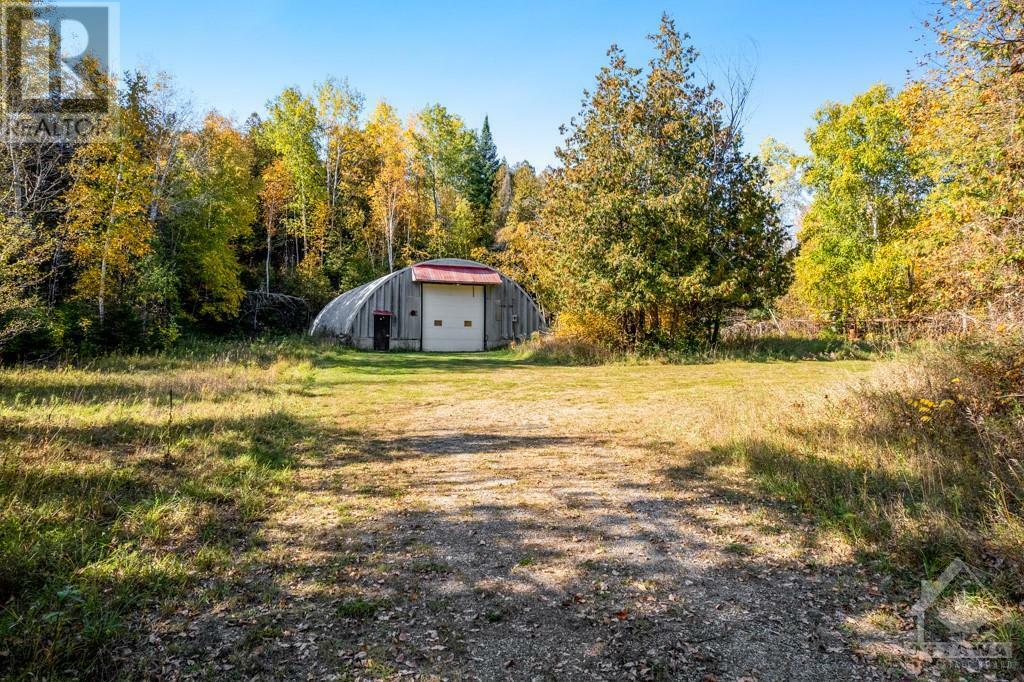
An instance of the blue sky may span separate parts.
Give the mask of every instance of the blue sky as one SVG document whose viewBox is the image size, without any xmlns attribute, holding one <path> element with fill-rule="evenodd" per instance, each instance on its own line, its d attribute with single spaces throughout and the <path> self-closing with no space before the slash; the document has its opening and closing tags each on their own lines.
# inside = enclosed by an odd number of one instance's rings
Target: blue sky
<svg viewBox="0 0 1024 682">
<path fill-rule="evenodd" d="M 314 2 L 310 0 L 121 0 L 121 59 L 123 68 L 141 66 L 169 71 L 199 109 L 213 108 L 242 120 L 289 84 L 307 89 L 327 76 L 345 77 L 372 102 L 384 97 L 405 114 L 439 101 L 477 128 L 488 113 L 500 153 L 511 161 L 527 160 L 540 168 L 554 162 L 553 150 L 562 140 L 557 128 L 578 111 L 583 90 L 590 87 L 611 43 L 617 43 L 637 65 L 651 54 L 644 36 L 656 29 L 662 11 L 668 11 L 692 38 L 713 78 L 721 63 L 755 63 L 756 75 L 746 136 L 751 150 L 768 134 L 804 151 L 804 133 L 816 108 L 827 100 L 843 101 L 879 81 L 899 86 L 925 47 L 921 26 L 934 0 L 822 0 L 818 1 L 692 0 L 563 2 L 524 0 L 513 2 Z"/>
</svg>

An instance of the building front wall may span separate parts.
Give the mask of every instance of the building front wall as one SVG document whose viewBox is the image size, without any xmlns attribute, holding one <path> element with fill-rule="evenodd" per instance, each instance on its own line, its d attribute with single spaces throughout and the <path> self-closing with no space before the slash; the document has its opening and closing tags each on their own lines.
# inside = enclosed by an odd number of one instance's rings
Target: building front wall
<svg viewBox="0 0 1024 682">
<path fill-rule="evenodd" d="M 420 350 L 420 343 L 418 339 L 395 339 L 390 339 L 389 349 L 393 351 L 416 351 Z M 373 350 L 373 338 L 361 337 L 356 337 L 351 340 L 350 345 L 355 348 L 368 351 Z"/>
<path fill-rule="evenodd" d="M 390 347 L 395 350 L 421 350 L 422 325 L 433 322 L 423 318 L 422 283 L 412 282 L 412 268 L 405 268 L 389 276 L 342 295 L 354 294 L 358 300 L 344 303 L 332 309 L 328 306 L 324 324 L 313 332 L 335 334 L 356 348 L 373 349 L 373 320 L 375 311 L 386 311 L 392 315 Z M 484 291 L 484 348 L 491 349 L 504 347 L 513 340 L 522 340 L 546 328 L 545 320 L 534 302 L 517 283 L 503 276 L 501 284 L 485 286 Z M 346 324 L 351 317 L 351 326 Z"/>
<path fill-rule="evenodd" d="M 479 351 L 485 349 L 484 325 L 485 287 L 449 284 L 422 284 L 423 311 L 422 351 Z"/>
</svg>

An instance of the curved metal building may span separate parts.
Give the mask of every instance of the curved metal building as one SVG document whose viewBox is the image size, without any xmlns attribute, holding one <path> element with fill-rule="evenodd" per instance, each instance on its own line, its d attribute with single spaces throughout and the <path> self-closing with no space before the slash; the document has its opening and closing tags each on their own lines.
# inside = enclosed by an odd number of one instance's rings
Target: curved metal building
<svg viewBox="0 0 1024 682">
<path fill-rule="evenodd" d="M 474 261 L 458 259 L 439 259 L 412 265 L 345 292 L 328 304 L 316 317 L 310 328 L 310 335 L 331 335 L 356 348 L 382 350 L 474 351 L 503 347 L 512 341 L 528 338 L 532 333 L 546 328 L 545 320 L 538 306 L 520 285 L 488 266 Z"/>
</svg>

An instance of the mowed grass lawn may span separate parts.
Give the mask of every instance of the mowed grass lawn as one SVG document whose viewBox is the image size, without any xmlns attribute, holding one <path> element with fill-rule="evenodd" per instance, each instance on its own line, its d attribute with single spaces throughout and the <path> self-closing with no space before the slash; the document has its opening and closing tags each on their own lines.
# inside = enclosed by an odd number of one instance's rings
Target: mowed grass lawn
<svg viewBox="0 0 1024 682">
<path fill-rule="evenodd" d="M 723 599 L 735 570 L 760 564 L 765 571 L 809 564 L 852 567 L 863 530 L 839 509 L 832 528 L 800 513 L 801 493 L 737 453 L 738 444 L 777 444 L 789 458 L 800 456 L 791 424 L 812 419 L 833 396 L 872 372 L 881 362 L 857 360 L 693 364 L 622 363 L 595 367 L 544 366 L 514 352 L 450 355 L 360 353 L 301 341 L 205 347 L 161 356 L 114 357 L 63 368 L 0 369 L 0 673 L 67 677 L 290 676 L 317 674 L 392 676 L 403 672 L 512 670 L 500 642 L 539 647 L 534 658 L 580 666 L 621 665 L 634 654 L 645 670 L 677 675 L 696 658 L 657 634 L 626 634 L 589 653 L 578 629 L 563 629 L 564 595 L 603 584 L 603 597 L 569 597 L 600 628 L 600 605 L 614 597 L 612 625 L 625 628 L 636 618 L 663 625 L 668 617 L 649 600 L 672 605 L 696 571 L 718 576 L 704 600 Z M 702 665 L 708 673 L 739 670 L 745 665 L 743 638 Z M 490 645 L 483 641 L 487 627 L 498 628 Z M 514 610 L 504 600 L 506 592 L 521 600 Z M 772 608 L 793 609 L 783 595 Z M 647 571 L 661 560 L 677 567 Z M 529 627 L 545 636 L 523 639 Z"/>
</svg>

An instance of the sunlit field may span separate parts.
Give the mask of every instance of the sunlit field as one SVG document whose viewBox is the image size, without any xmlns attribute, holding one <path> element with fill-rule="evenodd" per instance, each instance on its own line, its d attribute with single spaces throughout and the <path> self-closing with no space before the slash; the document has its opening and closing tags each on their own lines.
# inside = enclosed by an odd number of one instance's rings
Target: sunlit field
<svg viewBox="0 0 1024 682">
<path fill-rule="evenodd" d="M 1020 594 L 1021 527 L 1012 502 L 993 500 L 983 474 L 958 462 L 925 462 L 906 433 L 870 430 L 847 401 L 850 389 L 901 370 L 902 359 L 724 360 L 690 364 L 620 362 L 590 367 L 550 365 L 522 350 L 460 355 L 359 353 L 300 341 L 210 346 L 163 356 L 110 357 L 74 367 L 4 369 L 0 383 L 0 673 L 59 677 L 389 677 L 408 674 L 529 678 L 550 671 L 558 678 L 617 677 L 621 670 L 641 679 L 755 675 L 759 670 L 886 678 L 903 669 L 896 653 L 878 654 L 877 641 L 913 635 L 907 607 L 918 581 L 964 550 L 979 553 L 998 576 L 985 607 L 1000 614 L 1000 635 L 1018 636 L 1010 603 Z"/>
</svg>

